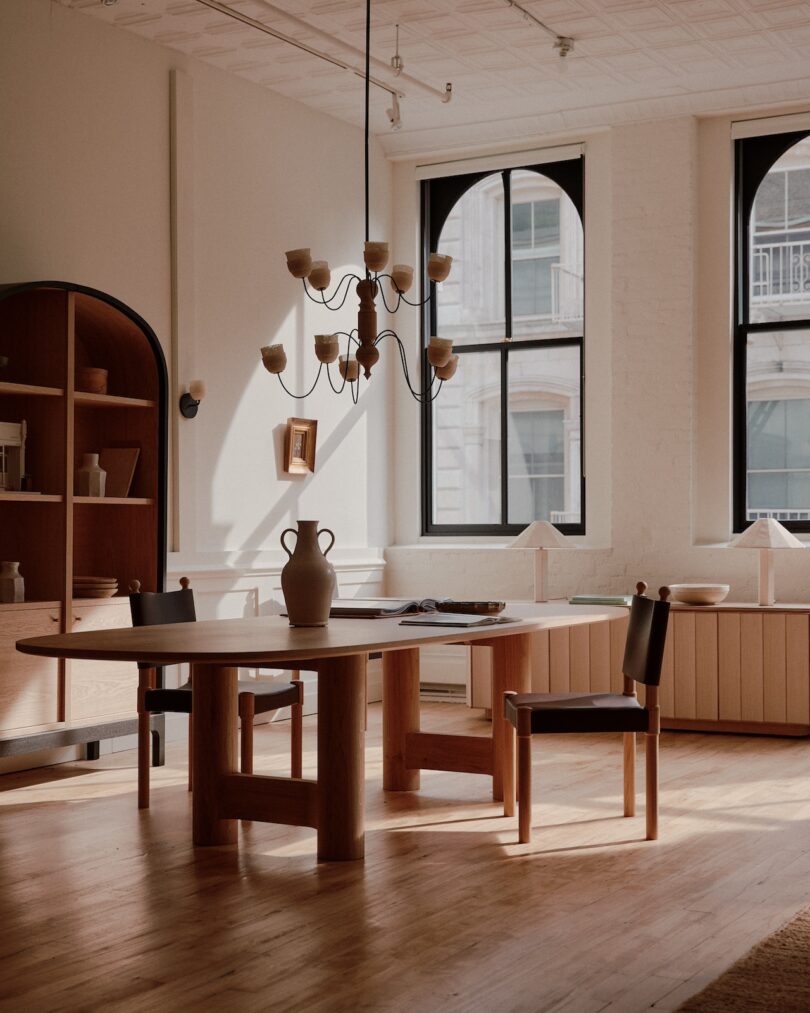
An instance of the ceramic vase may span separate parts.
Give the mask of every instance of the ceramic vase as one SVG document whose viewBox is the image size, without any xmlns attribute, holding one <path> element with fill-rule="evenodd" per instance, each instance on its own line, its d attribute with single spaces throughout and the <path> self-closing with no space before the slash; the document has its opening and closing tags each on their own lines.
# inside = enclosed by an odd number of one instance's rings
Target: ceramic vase
<svg viewBox="0 0 810 1013">
<path fill-rule="evenodd" d="M 24 579 L 19 572 L 20 562 L 2 561 L 0 565 L 0 603 L 16 603 L 24 601 Z"/>
<path fill-rule="evenodd" d="M 104 497 L 106 482 L 106 471 L 99 466 L 99 454 L 88 453 L 82 455 L 82 464 L 77 473 L 77 496 Z"/>
<path fill-rule="evenodd" d="M 336 593 L 336 577 L 334 569 L 326 558 L 334 543 L 335 537 L 331 530 L 325 528 L 318 531 L 318 521 L 299 521 L 297 529 L 286 529 L 281 536 L 281 543 L 289 558 L 281 573 L 281 585 L 290 625 L 297 627 L 321 627 L 327 625 L 332 600 Z M 324 533 L 329 535 L 331 540 L 325 551 L 320 551 L 319 536 Z M 296 535 L 296 543 L 292 552 L 285 541 L 286 535 Z"/>
</svg>

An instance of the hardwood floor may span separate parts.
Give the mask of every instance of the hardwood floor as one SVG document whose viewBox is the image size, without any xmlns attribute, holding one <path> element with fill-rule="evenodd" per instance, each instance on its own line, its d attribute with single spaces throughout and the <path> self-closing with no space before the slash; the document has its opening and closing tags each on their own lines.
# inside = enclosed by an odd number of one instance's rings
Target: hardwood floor
<svg viewBox="0 0 810 1013">
<path fill-rule="evenodd" d="M 504 819 L 489 798 L 488 779 L 462 774 L 424 772 L 420 794 L 383 794 L 379 704 L 369 711 L 366 863 L 317 864 L 314 830 L 243 823 L 240 846 L 193 850 L 184 748 L 170 747 L 167 767 L 153 771 L 152 809 L 137 811 L 135 751 L 0 778 L 0 1009 L 20 1011 L 377 1011 L 599 1011 L 672 1010 L 810 901 L 810 741 L 669 733 L 662 734 L 660 840 L 646 843 L 641 795 L 636 818 L 622 818 L 622 746 L 620 736 L 534 738 L 534 842 L 518 846 L 516 819 Z M 255 771 L 284 773 L 289 763 L 289 728 L 257 727 Z M 423 728 L 483 734 L 488 727 L 464 707 L 436 704 L 423 706 Z M 306 718 L 303 773 L 314 770 L 316 718 Z M 639 749 L 639 792 L 643 790 L 643 756 Z"/>
</svg>

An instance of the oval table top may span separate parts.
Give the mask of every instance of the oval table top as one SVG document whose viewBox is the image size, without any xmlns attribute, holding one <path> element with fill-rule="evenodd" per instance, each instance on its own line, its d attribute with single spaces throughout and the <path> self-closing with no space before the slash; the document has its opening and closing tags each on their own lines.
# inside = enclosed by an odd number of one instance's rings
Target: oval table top
<svg viewBox="0 0 810 1013">
<path fill-rule="evenodd" d="M 290 662 L 300 659 L 314 660 L 370 652 L 381 652 L 419 646 L 426 643 L 461 643 L 481 641 L 542 629 L 602 621 L 627 615 L 626 607 L 569 605 L 566 600 L 540 603 L 526 602 L 508 603 L 503 615 L 514 616 L 517 622 L 470 627 L 435 627 L 427 625 L 400 625 L 400 617 L 364 619 L 333 618 L 325 628 L 291 628 L 286 617 L 269 616 L 59 634 L 19 640 L 16 646 L 23 653 L 51 657 L 96 660 L 138 661 L 158 665 L 188 662 L 203 664 L 290 667 Z"/>
</svg>

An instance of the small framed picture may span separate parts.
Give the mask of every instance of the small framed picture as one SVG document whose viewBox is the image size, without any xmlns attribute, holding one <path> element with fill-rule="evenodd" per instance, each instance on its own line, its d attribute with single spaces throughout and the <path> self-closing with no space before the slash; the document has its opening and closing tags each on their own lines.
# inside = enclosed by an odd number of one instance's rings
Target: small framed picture
<svg viewBox="0 0 810 1013">
<path fill-rule="evenodd" d="M 314 472 L 316 447 L 317 421 L 313 420 L 297 418 L 288 418 L 285 439 L 285 456 L 284 469 L 287 473 L 296 474 L 302 474 Z"/>
</svg>

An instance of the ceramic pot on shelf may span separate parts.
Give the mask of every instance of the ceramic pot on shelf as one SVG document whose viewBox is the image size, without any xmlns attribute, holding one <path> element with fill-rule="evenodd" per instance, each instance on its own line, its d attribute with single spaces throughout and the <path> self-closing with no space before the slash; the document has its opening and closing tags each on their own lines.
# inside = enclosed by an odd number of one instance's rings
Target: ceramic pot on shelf
<svg viewBox="0 0 810 1013">
<path fill-rule="evenodd" d="M 24 601 L 24 579 L 19 572 L 20 563 L 16 561 L 1 561 L 0 566 L 0 603 L 19 603 Z"/>
<path fill-rule="evenodd" d="M 77 471 L 76 495 L 80 496 L 97 497 L 104 497 L 106 484 L 106 471 L 99 466 L 99 454 L 85 453 L 82 457 L 82 465 Z"/>
<path fill-rule="evenodd" d="M 299 521 L 297 530 L 289 528 L 282 532 L 281 543 L 289 558 L 281 573 L 281 585 L 290 624 L 297 627 L 319 627 L 327 625 L 332 600 L 336 592 L 336 577 L 334 569 L 326 558 L 334 543 L 335 537 L 332 531 L 325 528 L 318 531 L 318 521 Z M 319 537 L 324 533 L 328 534 L 331 540 L 327 548 L 321 552 Z M 286 544 L 285 538 L 288 534 L 296 535 L 296 543 L 292 552 Z"/>
</svg>

